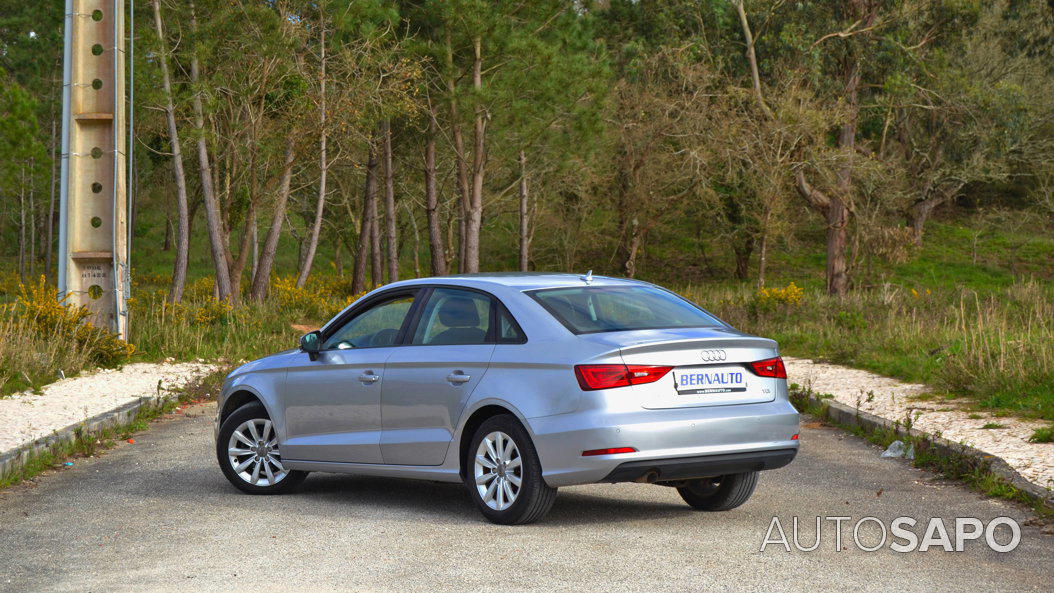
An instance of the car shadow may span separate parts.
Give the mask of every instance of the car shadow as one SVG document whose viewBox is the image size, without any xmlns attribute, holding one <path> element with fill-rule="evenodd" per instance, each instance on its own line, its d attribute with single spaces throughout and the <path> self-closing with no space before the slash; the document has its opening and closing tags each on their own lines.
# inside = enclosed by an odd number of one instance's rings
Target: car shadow
<svg viewBox="0 0 1054 593">
<path fill-rule="evenodd" d="M 198 504 L 207 499 L 210 505 L 251 507 L 277 514 L 294 513 L 300 516 L 325 516 L 344 511 L 350 506 L 357 507 L 358 513 L 365 517 L 385 515 L 389 520 L 401 514 L 408 520 L 426 518 L 431 522 L 486 523 L 461 484 L 418 480 L 321 473 L 312 473 L 296 491 L 287 495 L 258 497 L 243 494 L 227 482 L 218 470 L 202 470 L 180 472 L 181 479 L 175 480 L 173 470 L 144 469 L 139 471 L 134 486 L 123 493 L 138 499 L 177 500 L 189 504 Z M 640 485 L 628 489 L 612 487 L 610 493 L 587 492 L 580 488 L 561 488 L 552 510 L 541 522 L 546 525 L 574 525 L 633 522 L 646 519 L 685 518 L 694 514 L 688 506 L 678 500 L 668 502 L 647 500 L 646 489 L 663 487 Z M 633 496 L 639 488 L 640 498 Z"/>
<path fill-rule="evenodd" d="M 416 480 L 352 476 L 333 474 L 312 474 L 294 495 L 298 497 L 310 497 L 322 503 L 349 504 L 383 509 L 425 514 L 458 522 L 485 522 L 461 484 Z M 567 525 L 630 522 L 639 520 L 676 517 L 683 518 L 693 513 L 687 505 L 679 502 L 668 503 L 635 499 L 614 491 L 608 496 L 593 494 L 574 489 L 561 489 L 551 511 L 542 521 L 545 525 Z"/>
</svg>

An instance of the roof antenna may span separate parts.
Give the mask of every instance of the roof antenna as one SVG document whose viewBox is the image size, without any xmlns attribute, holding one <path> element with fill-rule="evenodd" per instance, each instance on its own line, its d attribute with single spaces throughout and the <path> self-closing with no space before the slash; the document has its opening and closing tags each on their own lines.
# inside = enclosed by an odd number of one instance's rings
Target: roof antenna
<svg viewBox="0 0 1054 593">
<path fill-rule="evenodd" d="M 586 283 L 587 285 L 591 284 L 591 283 L 593 279 L 593 274 L 592 270 L 589 270 L 585 276 L 581 276 L 580 279 Z"/>
</svg>

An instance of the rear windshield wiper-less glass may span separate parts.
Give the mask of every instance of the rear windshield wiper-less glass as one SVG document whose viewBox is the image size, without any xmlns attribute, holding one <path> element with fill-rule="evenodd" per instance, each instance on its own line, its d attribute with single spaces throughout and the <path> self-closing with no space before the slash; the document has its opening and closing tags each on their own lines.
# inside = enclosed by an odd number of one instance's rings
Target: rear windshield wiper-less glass
<svg viewBox="0 0 1054 593">
<path fill-rule="evenodd" d="M 725 327 L 724 323 L 689 301 L 659 287 L 643 286 L 606 286 L 541 289 L 528 292 L 530 296 L 538 302 L 559 321 L 575 334 L 652 329 L 664 329 L 698 327 Z"/>
</svg>

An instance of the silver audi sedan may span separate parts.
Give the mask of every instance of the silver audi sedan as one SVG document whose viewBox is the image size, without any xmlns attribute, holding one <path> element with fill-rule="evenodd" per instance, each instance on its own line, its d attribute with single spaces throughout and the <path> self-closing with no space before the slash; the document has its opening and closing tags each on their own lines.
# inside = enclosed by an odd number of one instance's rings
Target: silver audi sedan
<svg viewBox="0 0 1054 593">
<path fill-rule="evenodd" d="M 360 298 L 321 328 L 302 337 L 298 347 L 238 367 L 226 380 L 217 406 L 216 449 L 219 464 L 229 481 L 244 492 L 262 494 L 290 491 L 313 470 L 463 483 L 485 518 L 501 524 L 525 524 L 542 518 L 552 506 L 559 487 L 604 482 L 639 482 L 674 487 L 693 509 L 722 512 L 743 504 L 755 490 L 759 471 L 784 467 L 798 452 L 799 415 L 788 400 L 786 372 L 774 341 L 742 333 L 675 293 L 645 282 L 588 275 L 498 273 L 427 278 L 391 283 Z"/>
</svg>

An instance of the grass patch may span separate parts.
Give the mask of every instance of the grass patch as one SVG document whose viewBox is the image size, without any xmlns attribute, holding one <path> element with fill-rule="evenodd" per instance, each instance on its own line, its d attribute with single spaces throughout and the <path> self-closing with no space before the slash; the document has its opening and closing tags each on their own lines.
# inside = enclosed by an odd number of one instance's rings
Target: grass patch
<svg viewBox="0 0 1054 593">
<path fill-rule="evenodd" d="M 892 285 L 858 290 L 842 298 L 830 297 L 818 289 L 805 289 L 799 296 L 777 299 L 744 286 L 691 286 L 679 291 L 739 329 L 778 340 L 784 353 L 833 362 L 935 387 L 950 396 L 971 398 L 979 408 L 1054 421 L 1054 285 L 1030 280 L 983 292 L 965 288 L 909 290 Z"/>
<path fill-rule="evenodd" d="M 993 422 L 988 422 L 981 426 L 981 429 L 1003 429 L 1007 426 L 997 423 Z"/>
<path fill-rule="evenodd" d="M 244 297 L 234 306 L 213 299 L 213 284 L 211 278 L 203 278 L 189 284 L 182 304 L 166 303 L 167 287 L 163 285 L 164 278 L 141 275 L 137 281 L 136 296 L 130 305 L 135 323 L 130 323 L 130 339 L 140 351 L 139 359 L 162 360 L 170 357 L 179 360 L 207 359 L 250 360 L 271 353 L 296 347 L 303 331 L 295 329 L 292 324 L 316 328 L 363 294 L 351 294 L 349 279 L 338 275 L 316 274 L 304 288 L 296 288 L 293 277 L 278 277 L 273 280 L 269 298 L 262 302 L 251 301 Z"/>
<path fill-rule="evenodd" d="M 126 440 L 136 433 L 147 429 L 151 421 L 173 410 L 183 404 L 214 399 L 219 392 L 223 381 L 230 369 L 221 369 L 199 379 L 184 387 L 179 393 L 140 407 L 133 419 L 125 423 L 89 433 L 82 428 L 75 429 L 74 439 L 54 443 L 50 448 L 31 454 L 21 467 L 0 477 L 0 489 L 6 488 L 35 476 L 50 469 L 55 469 L 70 460 L 94 456 L 115 446 L 118 441 Z"/>
<path fill-rule="evenodd" d="M 1054 426 L 1037 429 L 1030 437 L 1028 442 L 1037 443 L 1054 443 Z"/>
</svg>

